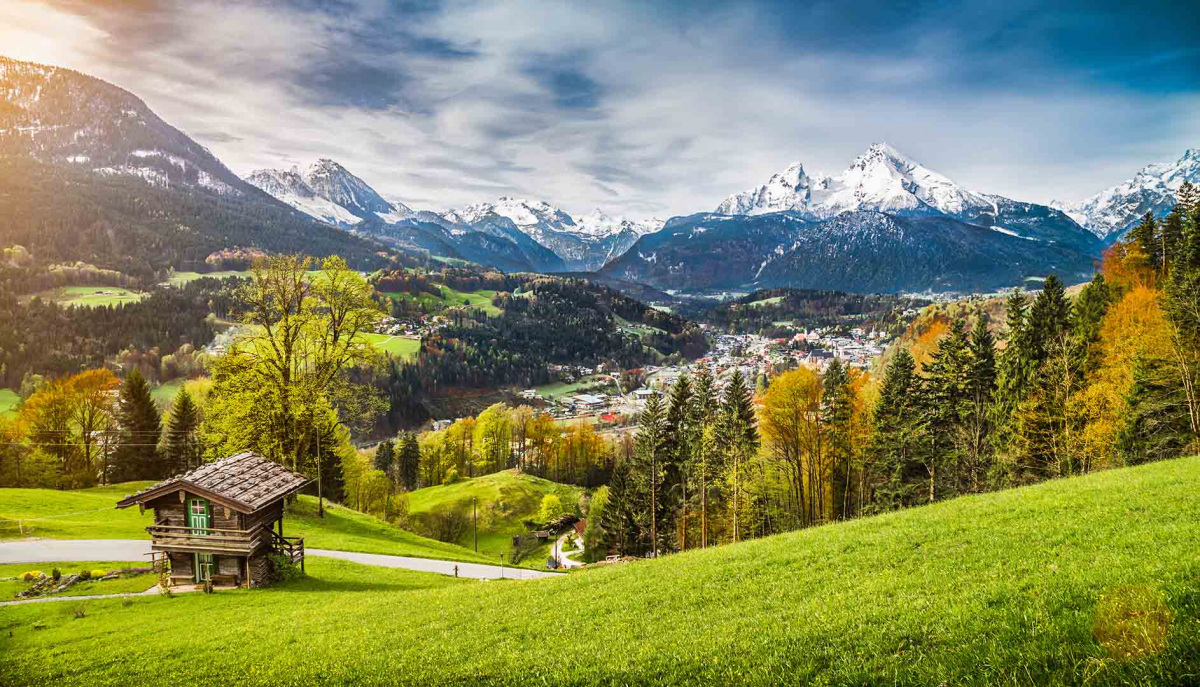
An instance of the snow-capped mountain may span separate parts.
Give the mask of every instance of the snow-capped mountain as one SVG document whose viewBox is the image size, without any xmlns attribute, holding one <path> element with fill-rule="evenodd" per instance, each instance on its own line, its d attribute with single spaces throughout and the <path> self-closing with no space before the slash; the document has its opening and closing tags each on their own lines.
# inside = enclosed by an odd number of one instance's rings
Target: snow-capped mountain
<svg viewBox="0 0 1200 687">
<path fill-rule="evenodd" d="M 1109 244 L 1119 239 L 1148 212 L 1160 217 L 1168 213 L 1176 203 L 1178 191 L 1183 182 L 1200 183 L 1200 148 L 1186 150 L 1176 162 L 1148 164 L 1132 178 L 1077 203 L 1051 202 L 1053 207 L 1063 210 L 1085 228 Z"/>
<path fill-rule="evenodd" d="M 249 189 L 209 151 L 158 117 L 142 100 L 117 86 L 71 70 L 0 57 L 0 154 L 28 157 L 44 163 L 61 164 L 103 175 L 137 177 L 160 189 L 198 189 L 219 194 L 238 195 Z"/>
<path fill-rule="evenodd" d="M 549 249 L 565 261 L 567 269 L 575 271 L 592 271 L 598 269 L 608 261 L 620 255 L 641 236 L 661 229 L 663 222 L 659 220 L 632 221 L 621 217 L 610 217 L 598 209 L 580 218 L 575 218 L 561 209 L 546 202 L 506 197 L 501 197 L 494 203 L 480 203 L 445 212 L 440 215 L 443 220 L 459 227 L 474 227 L 500 219 L 506 220 L 541 245 Z"/>
<path fill-rule="evenodd" d="M 929 169 L 885 143 L 873 145 L 840 174 L 831 176 L 819 173 L 808 173 L 800 163 L 794 163 L 763 185 L 729 197 L 717 207 L 716 213 L 728 215 L 758 215 L 788 211 L 808 220 L 825 220 L 847 212 L 880 212 L 898 216 L 946 216 L 990 228 L 995 231 L 1031 240 L 1059 244 L 1087 254 L 1099 254 L 1101 243 L 1062 211 L 1038 204 L 1015 201 L 1001 196 L 968 190 L 945 176 Z"/>
<path fill-rule="evenodd" d="M 912 160 L 886 143 L 877 143 L 855 159 L 848 169 L 838 175 L 808 174 L 800 163 L 793 163 L 783 172 L 775 175 L 764 185 L 728 197 L 715 211 L 721 214 L 762 214 L 781 211 L 792 211 L 813 219 L 825 219 L 847 211 L 870 210 L 895 214 L 925 214 L 931 212 L 957 216 L 994 209 L 995 204 L 988 197 L 967 190 L 945 177 Z"/>
<path fill-rule="evenodd" d="M 369 218 L 377 218 L 387 223 L 395 223 L 413 216 L 413 211 L 402 203 L 387 201 L 365 182 L 333 160 L 320 159 L 308 167 L 302 175 L 296 166 L 289 170 L 271 169 L 256 170 L 246 177 L 246 181 L 276 198 L 317 219 L 342 226 L 351 226 Z"/>
</svg>

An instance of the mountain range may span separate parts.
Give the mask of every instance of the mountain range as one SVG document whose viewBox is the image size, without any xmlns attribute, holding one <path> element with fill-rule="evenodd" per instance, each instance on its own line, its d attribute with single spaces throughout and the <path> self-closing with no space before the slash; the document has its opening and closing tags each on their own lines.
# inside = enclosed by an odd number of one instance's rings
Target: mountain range
<svg viewBox="0 0 1200 687">
<path fill-rule="evenodd" d="M 304 169 L 259 169 L 240 179 L 205 148 L 158 117 L 138 97 L 104 81 L 69 70 L 0 58 L 0 241 L 27 243 L 51 258 L 83 260 L 125 270 L 195 269 L 214 252 L 231 249 L 340 253 L 364 266 L 383 259 L 383 247 L 440 258 L 464 260 L 509 271 L 588 272 L 614 283 L 638 282 L 658 289 L 731 289 L 761 286 L 797 286 L 878 291 L 971 290 L 1001 288 L 1056 272 L 1071 279 L 1086 278 L 1104 247 L 1123 235 L 1144 212 L 1167 213 L 1183 180 L 1200 182 L 1200 151 L 1188 150 L 1178 162 L 1149 165 L 1129 180 L 1078 203 L 1036 204 L 965 188 L 884 143 L 874 144 L 839 174 L 822 174 L 795 162 L 759 186 L 728 197 L 711 212 L 645 222 L 593 212 L 576 217 L 548 202 L 508 197 L 444 211 L 419 210 L 381 194 L 334 160 L 320 159 Z"/>
</svg>

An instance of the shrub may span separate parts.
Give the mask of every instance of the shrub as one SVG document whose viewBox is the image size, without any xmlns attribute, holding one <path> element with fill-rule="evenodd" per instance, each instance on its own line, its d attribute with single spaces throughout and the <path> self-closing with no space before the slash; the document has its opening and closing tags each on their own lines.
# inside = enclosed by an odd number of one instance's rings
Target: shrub
<svg viewBox="0 0 1200 687">
<path fill-rule="evenodd" d="M 61 578 L 61 571 L 57 568 L 53 568 L 51 575 L 55 582 L 59 582 Z"/>
<path fill-rule="evenodd" d="M 456 467 L 450 467 L 447 471 L 442 481 L 442 485 L 450 485 L 458 482 L 462 479 Z"/>
<path fill-rule="evenodd" d="M 43 573 L 40 571 L 28 571 L 22 575 L 22 581 L 30 582 L 43 576 Z"/>
<path fill-rule="evenodd" d="M 133 605 L 133 599 L 128 596 L 122 597 L 121 606 L 124 607 L 129 607 Z"/>
<path fill-rule="evenodd" d="M 470 529 L 470 518 L 465 512 L 451 508 L 439 511 L 419 514 L 413 518 L 419 534 L 442 542 L 453 543 L 459 540 Z"/>
<path fill-rule="evenodd" d="M 86 581 L 91 579 L 91 571 L 85 569 L 85 570 L 80 571 L 79 576 L 79 581 Z"/>
<path fill-rule="evenodd" d="M 97 579 L 105 577 L 108 574 L 107 571 L 101 570 L 93 570 L 89 572 L 93 579 Z"/>
<path fill-rule="evenodd" d="M 279 553 L 269 553 L 267 558 L 271 571 L 271 580 L 278 582 L 285 582 L 302 577 L 304 574 L 296 564 L 291 561 L 289 556 Z"/>
</svg>

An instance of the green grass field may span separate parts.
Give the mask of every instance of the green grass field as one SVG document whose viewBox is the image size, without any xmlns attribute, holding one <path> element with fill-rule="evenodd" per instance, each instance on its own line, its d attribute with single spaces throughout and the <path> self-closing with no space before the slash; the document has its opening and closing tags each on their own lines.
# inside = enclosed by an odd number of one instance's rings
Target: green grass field
<svg viewBox="0 0 1200 687">
<path fill-rule="evenodd" d="M 409 494 L 409 513 L 414 515 L 455 508 L 470 515 L 472 496 L 476 499 L 479 522 L 479 553 L 495 563 L 502 553 L 511 561 L 511 536 L 526 532 L 523 521 L 530 518 L 536 519 L 543 496 L 552 493 L 558 495 L 566 512 L 574 512 L 583 490 L 577 487 L 554 482 L 511 470 L 507 470 L 446 485 L 422 488 Z M 544 568 L 545 555 L 530 555 L 521 563 L 529 567 Z M 474 545 L 473 532 L 469 530 L 457 543 L 465 548 L 472 549 Z"/>
<path fill-rule="evenodd" d="M 599 376 L 591 375 L 571 383 L 558 381 L 534 387 L 540 396 L 556 399 L 565 396 L 575 394 L 579 389 L 596 385 L 602 381 Z"/>
<path fill-rule="evenodd" d="M 151 396 L 161 410 L 165 410 L 170 407 L 175 397 L 188 380 L 183 378 L 164 383 L 152 389 Z"/>
<path fill-rule="evenodd" d="M 1200 644 L 1200 528 L 1194 488 L 1200 481 L 1200 459 L 1192 458 L 1091 475 L 711 549 L 536 581 L 479 583 L 357 567 L 313 558 L 309 580 L 276 588 L 202 595 L 79 602 L 87 616 L 77 619 L 65 603 L 0 608 L 0 683 L 102 686 L 220 681 L 243 685 L 310 684 L 937 685 L 1195 685 Z M 199 618 L 220 632 L 171 631 Z"/>
<path fill-rule="evenodd" d="M 0 601 L 13 599 L 17 593 L 31 587 L 32 583 L 17 579 L 26 572 L 38 571 L 51 576 L 53 568 L 57 568 L 62 572 L 62 580 L 85 569 L 91 571 L 98 570 L 109 571 L 136 568 L 149 567 L 148 558 L 140 561 L 118 562 L 111 561 L 97 562 L 66 562 L 35 564 L 25 563 L 0 565 Z M 156 585 L 157 579 L 153 573 L 131 573 L 114 579 L 105 581 L 93 580 L 78 583 L 58 594 L 49 596 L 61 597 L 100 594 L 141 593 Z"/>
<path fill-rule="evenodd" d="M 441 296 L 428 293 L 423 293 L 416 297 L 406 293 L 382 292 L 391 298 L 400 300 L 415 301 L 423 305 L 430 310 L 438 310 L 445 307 L 460 307 L 464 304 L 473 309 L 478 309 L 489 315 L 501 315 L 501 309 L 493 305 L 491 301 L 497 293 L 491 290 L 482 290 L 470 292 L 463 292 L 457 291 L 445 285 L 439 285 Z"/>
<path fill-rule="evenodd" d="M 415 358 L 420 349 L 420 339 L 383 334 L 367 333 L 366 337 L 377 350 L 392 356 L 410 360 Z"/>
<path fill-rule="evenodd" d="M 761 308 L 766 306 L 780 304 L 783 300 L 783 296 L 778 296 L 776 297 L 772 297 L 759 300 L 746 304 L 748 307 L 755 308 Z"/>
<path fill-rule="evenodd" d="M 229 277 L 235 277 L 248 278 L 252 275 L 249 270 L 223 270 L 203 273 L 192 271 L 179 271 L 173 272 L 171 276 L 165 283 L 174 286 L 181 286 L 203 277 L 209 277 L 217 279 L 223 279 Z"/>
<path fill-rule="evenodd" d="M 74 306 L 91 307 L 116 305 L 140 301 L 146 294 L 133 291 L 122 287 L 104 286 L 67 286 L 43 291 L 29 296 L 21 297 L 24 303 L 36 296 L 45 301 L 53 301 L 66 306 Z"/>
<path fill-rule="evenodd" d="M 141 515 L 136 508 L 118 510 L 114 506 L 119 499 L 153 483 L 149 482 L 132 482 L 83 490 L 65 491 L 38 489 L 0 489 L 0 540 L 32 536 L 56 539 L 149 539 L 144 528 L 152 523 L 152 511 Z M 335 504 L 326 504 L 326 518 L 317 517 L 317 499 L 301 494 L 289 507 L 284 519 L 285 535 L 304 536 L 306 547 L 488 563 L 494 562 L 461 547 L 420 537 L 369 516 Z"/>
<path fill-rule="evenodd" d="M 6 416 L 11 417 L 16 415 L 17 408 L 20 404 L 21 400 L 17 392 L 6 388 L 0 388 L 0 417 Z"/>
</svg>

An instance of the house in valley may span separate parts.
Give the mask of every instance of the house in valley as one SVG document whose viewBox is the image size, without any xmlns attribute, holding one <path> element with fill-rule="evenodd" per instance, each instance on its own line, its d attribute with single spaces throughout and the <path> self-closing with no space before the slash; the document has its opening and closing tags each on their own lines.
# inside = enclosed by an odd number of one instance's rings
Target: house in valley
<svg viewBox="0 0 1200 687">
<path fill-rule="evenodd" d="M 279 553 L 303 567 L 303 538 L 283 536 L 284 499 L 309 484 L 308 478 L 250 452 L 243 452 L 196 468 L 184 474 L 163 481 L 117 502 L 118 509 L 138 506 L 139 510 L 154 509 L 154 524 L 146 528 L 151 535 L 155 557 L 169 560 L 171 584 L 175 585 L 211 581 L 218 584 L 257 586 L 270 580 L 271 572 L 268 554 Z"/>
</svg>

